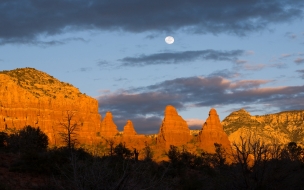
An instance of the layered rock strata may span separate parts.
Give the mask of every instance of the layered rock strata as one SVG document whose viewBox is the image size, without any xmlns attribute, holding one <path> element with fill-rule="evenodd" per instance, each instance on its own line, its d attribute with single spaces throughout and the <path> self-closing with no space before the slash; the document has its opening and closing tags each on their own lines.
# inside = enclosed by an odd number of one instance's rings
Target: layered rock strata
<svg viewBox="0 0 304 190">
<path fill-rule="evenodd" d="M 223 127 L 220 122 L 219 116 L 218 115 L 215 109 L 212 108 L 209 113 L 209 116 L 206 121 L 203 125 L 202 130 L 198 135 L 199 147 L 203 150 L 210 153 L 214 153 L 215 152 L 215 148 L 214 143 L 217 143 L 222 145 L 222 146 L 225 150 L 230 152 L 231 148 L 230 142 L 226 133 L 224 132 Z"/>
<path fill-rule="evenodd" d="M 164 117 L 157 139 L 157 143 L 160 145 L 164 146 L 165 148 L 169 148 L 171 144 L 172 145 L 177 146 L 186 145 L 189 140 L 190 140 L 190 131 L 186 122 L 181 116 L 179 116 L 176 110 L 173 106 L 169 105 L 168 105 L 165 110 Z"/>
<path fill-rule="evenodd" d="M 72 123 L 77 123 L 77 136 L 75 136 L 79 141 L 81 143 L 92 144 L 100 127 L 100 123 L 101 117 L 98 113 L 98 101 L 86 95 L 81 93 L 78 89 L 67 83 L 61 82 L 53 77 L 45 73 L 32 68 L 23 68 L 9 71 L 4 71 L 0 72 L 0 130 L 3 131 L 9 132 L 20 129 L 27 125 L 30 125 L 34 127 L 40 127 L 48 136 L 51 145 L 58 145 L 62 144 L 62 140 L 60 133 L 64 132 L 62 125 L 62 123 L 66 123 L 68 114 L 73 113 Z"/>
<path fill-rule="evenodd" d="M 112 112 L 108 111 L 105 116 L 102 122 L 101 121 L 100 134 L 103 137 L 113 137 L 119 133 L 119 130 L 118 132 L 117 127 L 113 120 Z"/>
</svg>

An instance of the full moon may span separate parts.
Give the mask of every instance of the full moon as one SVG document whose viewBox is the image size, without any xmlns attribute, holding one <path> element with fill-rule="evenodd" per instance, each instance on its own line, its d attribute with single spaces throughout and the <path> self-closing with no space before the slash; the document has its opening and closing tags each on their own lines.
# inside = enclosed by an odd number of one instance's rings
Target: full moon
<svg viewBox="0 0 304 190">
<path fill-rule="evenodd" d="M 173 44 L 174 42 L 174 38 L 172 36 L 168 36 L 165 38 L 165 42 L 168 44 Z"/>
</svg>

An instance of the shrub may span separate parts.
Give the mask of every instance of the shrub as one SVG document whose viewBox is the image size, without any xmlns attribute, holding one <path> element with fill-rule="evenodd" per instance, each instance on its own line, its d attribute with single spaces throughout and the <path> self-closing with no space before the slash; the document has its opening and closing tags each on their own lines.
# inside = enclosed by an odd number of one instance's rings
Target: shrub
<svg viewBox="0 0 304 190">
<path fill-rule="evenodd" d="M 2 148 L 6 147 L 7 142 L 8 138 L 8 134 L 4 132 L 0 132 L 0 148 Z"/>
<path fill-rule="evenodd" d="M 120 143 L 114 148 L 114 153 L 117 157 L 127 159 L 125 158 L 130 158 L 132 155 L 131 151 L 127 148 L 126 148 L 124 144 Z"/>
<path fill-rule="evenodd" d="M 44 151 L 47 149 L 48 143 L 48 138 L 46 134 L 41 131 L 39 127 L 35 128 L 30 126 L 25 126 L 24 128 L 15 133 L 10 135 L 8 139 L 8 147 L 11 151 L 16 152 L 26 153 L 27 152 L 39 152 Z"/>
</svg>

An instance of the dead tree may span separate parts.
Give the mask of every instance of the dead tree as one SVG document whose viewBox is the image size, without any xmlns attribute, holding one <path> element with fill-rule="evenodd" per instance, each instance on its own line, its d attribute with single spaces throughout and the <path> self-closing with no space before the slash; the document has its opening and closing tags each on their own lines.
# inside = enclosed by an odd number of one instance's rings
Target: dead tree
<svg viewBox="0 0 304 190">
<path fill-rule="evenodd" d="M 76 136 L 76 131 L 77 131 L 79 126 L 80 126 L 78 122 L 73 120 L 76 114 L 76 111 L 72 111 L 68 110 L 66 112 L 66 117 L 65 115 L 64 121 L 59 123 L 62 128 L 63 128 L 63 132 L 60 133 L 60 135 L 62 139 L 65 144 L 69 149 L 74 148 L 75 144 L 76 144 L 77 140 L 75 136 Z"/>
<path fill-rule="evenodd" d="M 114 140 L 112 139 L 106 139 L 106 143 L 110 146 L 109 151 L 110 156 L 112 157 L 114 152 Z"/>
</svg>

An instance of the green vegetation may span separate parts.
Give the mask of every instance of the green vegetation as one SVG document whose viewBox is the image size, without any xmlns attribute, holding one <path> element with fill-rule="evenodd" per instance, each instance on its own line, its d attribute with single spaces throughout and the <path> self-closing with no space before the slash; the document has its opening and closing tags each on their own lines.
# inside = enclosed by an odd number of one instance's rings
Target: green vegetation
<svg viewBox="0 0 304 190">
<path fill-rule="evenodd" d="M 69 83 L 61 82 L 52 76 L 51 76 L 46 73 L 37 70 L 33 68 L 25 67 L 27 68 L 19 68 L 12 70 L 8 71 L 6 70 L 0 71 L 0 74 L 5 74 L 11 77 L 11 78 L 16 84 L 25 89 L 26 89 L 36 97 L 44 96 L 48 96 L 55 99 L 58 92 L 65 94 L 65 98 L 69 98 L 73 99 L 73 97 L 79 97 L 79 94 L 81 94 L 78 89 L 74 87 L 70 84 Z"/>
</svg>

